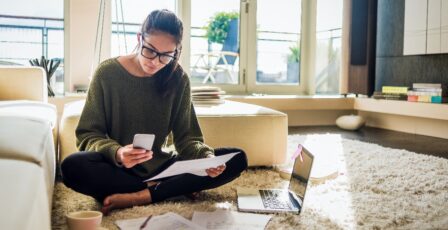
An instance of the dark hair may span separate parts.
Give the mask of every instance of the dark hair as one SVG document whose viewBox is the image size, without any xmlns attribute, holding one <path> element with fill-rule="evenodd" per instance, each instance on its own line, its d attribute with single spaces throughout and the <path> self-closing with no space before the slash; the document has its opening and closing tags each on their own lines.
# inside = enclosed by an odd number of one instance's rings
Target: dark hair
<svg viewBox="0 0 448 230">
<path fill-rule="evenodd" d="M 174 77 L 177 69 L 180 68 L 178 64 L 178 60 L 182 49 L 181 45 L 183 34 L 183 25 L 181 20 L 172 12 L 168 10 L 165 9 L 161 10 L 155 10 L 150 13 L 142 24 L 141 31 L 143 38 L 149 35 L 153 32 L 164 32 L 173 36 L 176 42 L 176 46 L 175 59 L 168 64 L 160 70 L 160 74 L 157 78 L 157 83 L 160 94 L 161 92 L 165 96 L 169 95 L 175 88 L 180 79 Z"/>
</svg>

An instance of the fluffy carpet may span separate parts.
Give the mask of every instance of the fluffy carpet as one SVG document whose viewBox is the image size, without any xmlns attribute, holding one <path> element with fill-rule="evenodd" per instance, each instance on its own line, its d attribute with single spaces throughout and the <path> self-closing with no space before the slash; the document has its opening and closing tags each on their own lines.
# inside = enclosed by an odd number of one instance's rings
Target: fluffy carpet
<svg viewBox="0 0 448 230">
<path fill-rule="evenodd" d="M 448 229 L 448 160 L 397 149 L 386 148 L 375 144 L 343 139 L 338 135 L 326 135 L 288 136 L 289 154 L 293 153 L 298 143 L 302 143 L 315 154 L 315 163 L 312 173 L 313 178 L 336 172 L 337 177 L 323 181 L 316 179 L 312 181 L 307 191 L 303 210 L 300 215 L 286 214 L 276 214 L 267 225 L 267 229 Z M 102 226 L 111 229 L 117 229 L 114 220 L 121 219 L 142 217 L 150 214 L 157 215 L 171 211 L 190 219 L 194 211 L 212 211 L 219 209 L 236 210 L 236 187 L 256 186 L 261 188 L 284 187 L 288 184 L 275 170 L 267 168 L 250 169 L 233 182 L 219 188 L 201 193 L 199 199 L 193 202 L 188 200 L 173 201 L 115 211 L 103 219 Z M 93 199 L 75 192 L 65 187 L 62 183 L 58 182 L 55 187 L 52 218 L 53 229 L 66 229 L 65 213 L 78 210 L 99 210 L 100 206 Z"/>
</svg>

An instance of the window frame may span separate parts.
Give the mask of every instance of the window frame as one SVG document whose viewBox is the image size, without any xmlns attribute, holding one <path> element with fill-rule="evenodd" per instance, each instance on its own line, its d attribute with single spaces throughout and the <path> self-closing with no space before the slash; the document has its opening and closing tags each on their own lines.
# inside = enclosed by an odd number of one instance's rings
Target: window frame
<svg viewBox="0 0 448 230">
<path fill-rule="evenodd" d="M 257 56 L 257 24 L 256 20 L 257 14 L 257 0 L 247 1 L 249 0 L 240 0 L 240 55 L 239 60 L 240 68 L 238 79 L 239 84 L 200 84 L 220 87 L 228 93 L 233 94 L 305 94 L 313 92 L 313 68 L 309 68 L 314 64 L 315 31 L 316 19 L 316 2 L 312 1 L 302 0 L 301 27 L 301 37 L 300 41 L 301 51 L 301 64 L 299 84 L 288 85 L 284 84 L 256 84 L 257 61 L 256 58 L 248 58 Z M 190 42 L 191 12 L 191 0 L 177 0 L 178 9 L 177 13 L 183 21 L 184 26 L 183 54 L 180 60 L 182 66 L 189 68 L 183 68 L 190 76 Z"/>
<path fill-rule="evenodd" d="M 240 59 L 239 57 L 240 70 L 238 76 L 239 83 L 234 85 L 228 84 L 200 84 L 203 85 L 211 85 L 219 87 L 229 94 L 241 95 L 260 94 L 309 95 L 315 94 L 314 79 L 316 36 L 317 1 L 302 0 L 300 43 L 301 48 L 300 75 L 299 84 L 290 85 L 282 84 L 256 84 L 256 59 L 251 57 L 257 56 L 256 26 L 257 8 L 257 0 L 240 0 Z M 191 47 L 190 40 L 191 33 L 190 29 L 191 25 L 191 0 L 175 0 L 175 12 L 184 23 L 183 48 L 179 62 L 190 76 L 190 51 Z M 66 64 L 65 76 L 66 92 L 73 87 L 72 84 L 76 81 L 84 82 L 84 80 L 77 77 L 73 78 L 68 70 L 70 69 L 70 49 L 64 49 Z M 105 32 L 103 38 L 103 42 L 104 51 L 108 51 L 107 47 L 110 43 L 111 37 L 110 33 Z M 69 9 L 70 4 L 64 4 L 65 11 Z M 97 12 L 98 9 L 90 8 L 90 10 Z M 65 42 L 66 48 L 68 44 L 74 46 L 70 43 Z M 65 28 L 71 28 L 66 23 Z M 111 21 L 106 19 L 106 24 Z M 64 36 L 67 39 L 71 36 Z M 70 17 L 66 22 L 70 22 Z M 106 25 L 106 29 L 111 27 Z M 106 16 L 110 17 L 110 13 Z M 88 12 L 92 14 L 95 12 Z M 345 42 L 343 37 L 343 43 Z"/>
</svg>

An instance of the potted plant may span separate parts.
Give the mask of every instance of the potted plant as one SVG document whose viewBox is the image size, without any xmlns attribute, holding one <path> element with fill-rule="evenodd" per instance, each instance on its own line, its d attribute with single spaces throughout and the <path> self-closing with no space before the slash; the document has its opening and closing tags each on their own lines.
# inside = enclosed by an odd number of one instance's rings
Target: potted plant
<svg viewBox="0 0 448 230">
<path fill-rule="evenodd" d="M 299 81 L 300 63 L 300 47 L 298 46 L 291 46 L 293 47 L 289 47 L 290 51 L 290 53 L 287 58 L 287 80 L 285 80 L 289 83 L 296 83 Z"/>
<path fill-rule="evenodd" d="M 223 44 L 227 36 L 228 31 L 229 29 L 229 25 L 232 20 L 234 20 L 238 19 L 239 15 L 237 12 L 218 12 L 211 18 L 208 24 L 205 28 L 207 32 L 206 36 L 208 39 L 209 44 L 214 43 Z"/>
<path fill-rule="evenodd" d="M 47 59 L 43 56 L 41 56 L 40 62 L 37 58 L 29 60 L 30 64 L 33 66 L 39 66 L 43 68 L 46 74 L 48 92 L 48 96 L 52 97 L 56 96 L 52 88 L 51 83 L 51 79 L 61 62 L 61 60 L 59 59 L 53 59 L 49 60 Z"/>
</svg>

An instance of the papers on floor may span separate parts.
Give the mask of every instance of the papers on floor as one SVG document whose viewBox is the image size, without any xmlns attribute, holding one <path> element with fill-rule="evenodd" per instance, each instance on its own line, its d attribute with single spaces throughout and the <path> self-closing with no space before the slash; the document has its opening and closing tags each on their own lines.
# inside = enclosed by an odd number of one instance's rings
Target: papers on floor
<svg viewBox="0 0 448 230">
<path fill-rule="evenodd" d="M 149 229 L 154 230 L 165 229 L 206 230 L 204 229 L 215 230 L 217 229 L 222 230 L 263 230 L 273 215 L 269 215 L 246 213 L 242 213 L 233 211 L 221 210 L 217 210 L 213 212 L 199 212 L 195 211 L 191 221 L 173 212 L 169 212 L 162 215 L 152 217 L 143 229 Z M 131 230 L 139 229 L 148 217 L 140 217 L 142 218 L 119 220 L 115 221 L 116 225 L 122 230 Z"/>
<path fill-rule="evenodd" d="M 169 212 L 162 215 L 157 216 L 153 216 L 146 224 L 143 229 L 148 230 L 157 230 L 173 229 L 196 230 L 205 230 L 205 229 L 185 218 L 173 212 Z M 148 217 L 142 217 L 142 218 L 119 220 L 115 221 L 116 225 L 122 230 L 130 230 L 141 229 L 140 227 L 145 221 Z"/>
<path fill-rule="evenodd" d="M 258 214 L 246 213 L 242 213 L 233 211 L 221 210 L 217 210 L 213 212 L 194 212 L 192 219 L 192 222 L 206 229 L 215 230 L 253 230 L 264 229 L 267 224 L 272 216 L 270 215 Z"/>
<path fill-rule="evenodd" d="M 177 161 L 170 166 L 166 169 L 157 175 L 144 181 L 145 182 L 176 175 L 181 174 L 187 173 L 194 174 L 200 176 L 207 176 L 206 169 L 210 168 L 214 168 L 220 165 L 224 164 L 234 156 L 241 152 L 234 152 L 236 153 L 225 154 L 227 155 L 218 156 L 211 158 L 206 158 L 191 160 Z"/>
<path fill-rule="evenodd" d="M 191 88 L 192 100 L 194 105 L 215 105 L 224 103 L 223 95 L 224 96 L 226 91 L 222 91 L 219 87 L 209 86 L 196 86 Z"/>
</svg>

